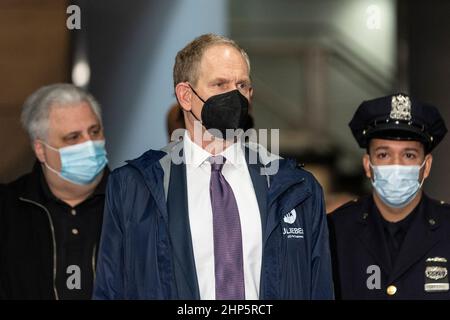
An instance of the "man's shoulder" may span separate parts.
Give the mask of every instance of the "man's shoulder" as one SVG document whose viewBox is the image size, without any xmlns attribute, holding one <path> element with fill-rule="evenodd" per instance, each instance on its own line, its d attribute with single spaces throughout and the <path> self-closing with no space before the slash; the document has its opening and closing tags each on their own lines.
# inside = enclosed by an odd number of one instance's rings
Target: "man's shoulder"
<svg viewBox="0 0 450 320">
<path fill-rule="evenodd" d="M 153 165 L 157 162 L 155 156 L 155 155 L 161 151 L 158 150 L 148 150 L 143 154 L 135 159 L 127 160 L 125 164 L 115 169 L 110 173 L 110 178 L 108 178 L 112 180 L 123 179 L 134 179 L 138 177 L 138 176 L 142 176 L 142 172 L 152 165 Z"/>
<path fill-rule="evenodd" d="M 20 195 L 25 192 L 29 190 L 37 185 L 37 179 L 36 172 L 32 171 L 31 171 L 20 176 L 14 180 L 3 186 L 2 194 L 6 197 L 8 197 L 15 194 Z"/>
<path fill-rule="evenodd" d="M 158 150 L 150 149 L 142 154 L 142 155 L 134 159 L 128 160 L 126 161 L 126 165 L 120 167 L 118 171 L 128 170 L 126 168 L 134 167 L 138 169 L 144 169 L 156 163 L 162 158 L 167 155 L 167 152 L 162 150 Z"/>
<path fill-rule="evenodd" d="M 258 143 L 252 142 L 251 141 L 243 144 L 248 161 L 257 161 L 263 165 L 263 166 L 267 166 L 274 162 L 282 160 L 283 158 L 276 154 L 269 151 L 262 145 Z"/>
<path fill-rule="evenodd" d="M 270 177 L 269 198 L 272 199 L 284 199 L 280 201 L 292 201 L 285 197 L 291 197 L 300 203 L 304 204 L 308 207 L 306 204 L 311 202 L 316 204 L 322 201 L 323 197 L 322 187 L 312 173 L 306 170 L 293 159 L 278 159 L 278 171 Z M 290 193 L 285 191 L 290 190 Z"/>
<path fill-rule="evenodd" d="M 369 202 L 371 197 L 372 196 L 368 195 L 363 197 L 354 199 L 342 205 L 330 213 L 328 215 L 328 219 L 335 223 L 344 223 L 347 221 L 353 221 L 360 218 L 363 213 L 364 215 L 364 210 L 367 206 L 368 200 Z"/>
<path fill-rule="evenodd" d="M 315 188 L 322 188 L 318 181 L 312 173 L 302 164 L 293 159 L 287 159 L 281 158 L 277 161 L 279 161 L 279 172 L 276 174 L 282 175 L 288 177 L 292 177 L 294 176 L 301 181 L 303 181 L 305 185 Z"/>
<path fill-rule="evenodd" d="M 425 196 L 427 200 L 427 206 L 426 210 L 428 210 L 435 215 L 437 215 L 442 219 L 448 223 L 450 224 L 450 204 L 442 200 L 438 200 L 433 198 L 431 198 L 425 195 Z"/>
<path fill-rule="evenodd" d="M 6 220 L 2 219 L 12 219 L 14 220 L 19 219 L 20 223 L 24 225 L 30 223 L 35 223 L 29 220 L 28 214 L 23 215 L 22 212 L 27 212 L 20 209 L 24 203 L 21 199 L 39 200 L 41 184 L 40 183 L 38 177 L 35 172 L 32 171 L 21 176 L 9 183 L 4 185 L 0 195 L 0 214 L 2 222 L 0 224 L 4 223 Z"/>
<path fill-rule="evenodd" d="M 305 180 L 308 184 L 313 185 L 319 186 L 321 187 L 318 181 L 314 175 L 306 168 L 305 168 L 303 164 L 299 164 L 295 162 L 295 168 L 294 166 L 293 170 L 296 170 Z"/>
<path fill-rule="evenodd" d="M 134 159 L 128 160 L 127 159 L 126 164 L 113 170 L 110 175 L 109 179 L 115 181 L 119 180 L 128 182 L 132 182 L 137 183 L 146 177 L 148 178 L 151 175 L 147 174 L 156 167 L 161 169 L 161 164 L 166 157 L 170 163 L 173 150 L 174 146 L 179 145 L 179 141 L 178 143 L 172 143 L 161 149 L 160 150 L 150 149 L 145 152 L 140 156 Z"/>
<path fill-rule="evenodd" d="M 429 205 L 436 207 L 443 211 L 450 212 L 450 204 L 447 202 L 443 200 L 439 200 L 434 198 L 428 197 L 430 196 L 425 196 L 428 200 Z"/>
<path fill-rule="evenodd" d="M 24 186 L 31 180 L 33 176 L 32 172 L 28 172 L 18 177 L 14 180 L 4 185 L 3 189 L 7 190 L 19 188 Z"/>
</svg>

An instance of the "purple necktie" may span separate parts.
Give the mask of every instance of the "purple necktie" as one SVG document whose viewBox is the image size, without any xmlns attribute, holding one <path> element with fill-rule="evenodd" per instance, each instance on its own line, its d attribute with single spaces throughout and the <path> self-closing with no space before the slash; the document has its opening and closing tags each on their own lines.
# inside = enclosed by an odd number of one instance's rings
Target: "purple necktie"
<svg viewBox="0 0 450 320">
<path fill-rule="evenodd" d="M 215 287 L 216 299 L 221 300 L 245 300 L 245 291 L 243 265 L 243 254 L 241 228 L 238 207 L 231 187 L 225 179 L 221 171 L 226 160 L 223 156 L 219 156 L 209 158 L 211 165 L 210 194 L 211 199 L 213 218 L 214 253 L 215 265 Z"/>
</svg>

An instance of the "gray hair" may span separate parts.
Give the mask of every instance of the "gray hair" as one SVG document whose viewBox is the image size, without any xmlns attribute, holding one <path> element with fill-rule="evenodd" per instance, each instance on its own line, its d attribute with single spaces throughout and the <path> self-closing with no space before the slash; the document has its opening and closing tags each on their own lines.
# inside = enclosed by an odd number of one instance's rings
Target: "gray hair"
<svg viewBox="0 0 450 320">
<path fill-rule="evenodd" d="M 42 87 L 28 97 L 23 106 L 21 116 L 21 121 L 22 125 L 29 135 L 31 140 L 40 139 L 46 139 L 49 127 L 49 115 L 52 108 L 60 108 L 72 106 L 84 102 L 88 103 L 100 122 L 102 124 L 101 109 L 99 104 L 93 96 L 87 92 L 71 84 L 65 83 L 59 83 Z"/>
</svg>

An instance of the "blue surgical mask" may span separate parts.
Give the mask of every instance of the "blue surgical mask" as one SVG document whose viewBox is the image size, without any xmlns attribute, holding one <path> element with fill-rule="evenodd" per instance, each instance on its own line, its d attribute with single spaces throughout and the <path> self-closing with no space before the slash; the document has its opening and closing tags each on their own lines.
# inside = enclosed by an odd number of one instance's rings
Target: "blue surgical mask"
<svg viewBox="0 0 450 320">
<path fill-rule="evenodd" d="M 386 205 L 396 208 L 402 208 L 409 204 L 415 197 L 422 185 L 424 180 L 419 182 L 420 169 L 425 165 L 425 160 L 422 165 L 386 165 L 376 166 L 370 165 L 373 170 L 373 175 L 372 184 L 380 198 Z"/>
<path fill-rule="evenodd" d="M 95 141 L 90 140 L 83 143 L 69 146 L 58 149 L 54 148 L 43 142 L 46 146 L 55 151 L 59 152 L 61 161 L 61 173 L 52 168 L 45 162 L 45 166 L 51 171 L 57 174 L 63 179 L 75 184 L 82 185 L 86 185 L 93 182 L 98 175 L 102 172 L 108 161 L 106 156 L 105 143 L 104 139 Z"/>
</svg>

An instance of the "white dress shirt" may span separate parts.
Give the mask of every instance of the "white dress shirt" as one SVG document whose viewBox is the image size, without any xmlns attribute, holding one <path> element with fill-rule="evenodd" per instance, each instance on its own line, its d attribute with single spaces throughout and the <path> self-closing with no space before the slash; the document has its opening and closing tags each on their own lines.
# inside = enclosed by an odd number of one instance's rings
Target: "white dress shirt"
<svg viewBox="0 0 450 320">
<path fill-rule="evenodd" d="M 210 186 L 211 166 L 208 160 L 212 155 L 193 142 L 185 132 L 184 139 L 184 155 L 186 163 L 187 188 L 189 217 L 196 271 L 201 299 L 211 300 L 215 298 L 215 276 L 212 207 L 210 197 Z M 235 143 L 219 154 L 227 158 L 222 170 L 224 177 L 230 185 L 235 196 L 239 212 L 242 233 L 243 257 L 245 289 L 245 299 L 259 299 L 259 291 L 262 253 L 262 233 L 261 220 L 258 203 L 241 144 Z"/>
</svg>

